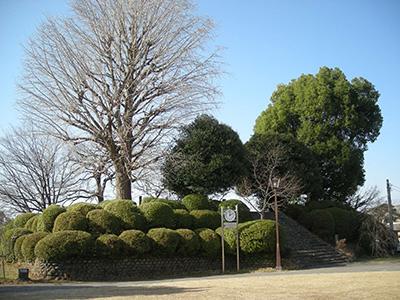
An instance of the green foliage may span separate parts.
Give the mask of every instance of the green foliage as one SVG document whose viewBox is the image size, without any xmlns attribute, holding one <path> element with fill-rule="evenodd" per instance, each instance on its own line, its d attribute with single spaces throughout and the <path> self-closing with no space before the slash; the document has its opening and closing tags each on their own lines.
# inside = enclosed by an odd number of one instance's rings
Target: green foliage
<svg viewBox="0 0 400 300">
<path fill-rule="evenodd" d="M 146 197 L 145 199 L 144 197 L 142 204 L 153 202 L 160 202 L 168 205 L 173 209 L 185 209 L 185 207 L 182 202 L 183 201 L 176 200 L 164 199 L 160 198 Z"/>
<path fill-rule="evenodd" d="M 102 208 L 95 204 L 89 203 L 76 203 L 74 204 L 73 204 L 67 208 L 67 212 L 78 212 L 85 216 L 87 215 L 87 213 L 95 209 Z"/>
<path fill-rule="evenodd" d="M 219 211 L 219 207 L 220 201 L 211 199 L 208 202 L 208 207 L 209 207 L 208 209 L 216 211 Z"/>
<path fill-rule="evenodd" d="M 185 196 L 182 200 L 182 202 L 185 207 L 188 211 L 197 210 L 208 209 L 209 207 L 208 197 L 204 195 L 198 194 L 190 194 Z"/>
<path fill-rule="evenodd" d="M 126 230 L 133 229 L 144 230 L 146 226 L 146 222 L 144 217 L 139 209 L 136 205 L 132 200 L 114 200 L 107 203 L 104 207 L 104 209 L 119 218 L 122 223 L 123 229 Z"/>
<path fill-rule="evenodd" d="M 150 229 L 147 235 L 153 242 L 154 254 L 160 256 L 173 256 L 175 253 L 179 243 L 180 239 L 180 235 L 173 230 L 165 228 L 154 228 Z"/>
<path fill-rule="evenodd" d="M 318 209 L 304 214 L 300 216 L 299 221 L 302 224 L 312 232 L 321 238 L 328 242 L 332 242 L 334 238 L 335 228 L 335 222 L 331 214 L 327 210 L 323 209 Z"/>
<path fill-rule="evenodd" d="M 3 241 L 3 254 L 6 256 L 7 260 L 11 261 L 15 259 L 14 250 L 14 246 L 17 239 L 22 236 L 25 235 L 32 233 L 30 230 L 23 228 L 10 228 L 4 232 Z"/>
<path fill-rule="evenodd" d="M 160 202 L 152 201 L 154 202 L 143 203 L 139 208 L 145 218 L 149 228 L 163 227 L 170 228 L 174 228 L 175 224 L 175 215 L 173 209 L 168 205 L 164 203 Z"/>
<path fill-rule="evenodd" d="M 24 227 L 25 228 L 32 231 L 32 232 L 36 232 L 37 230 L 37 226 L 38 222 L 41 217 L 42 216 L 38 214 L 34 216 L 27 221 Z"/>
<path fill-rule="evenodd" d="M 291 218 L 295 220 L 298 220 L 300 216 L 304 213 L 305 213 L 305 208 L 303 205 L 295 204 L 289 204 L 291 205 L 287 205 L 284 209 L 284 213 Z"/>
<path fill-rule="evenodd" d="M 275 222 L 271 220 L 259 220 L 255 221 L 252 221 L 240 231 L 240 247 L 242 251 L 246 254 L 250 254 L 263 253 L 273 254 L 275 250 L 276 237 L 275 226 Z M 280 229 L 280 243 L 283 247 L 284 242 L 284 238 L 282 233 Z"/>
<path fill-rule="evenodd" d="M 22 244 L 27 235 L 23 235 L 19 237 L 18 237 L 15 242 L 14 245 L 14 255 L 15 259 L 21 262 L 25 260 L 24 259 L 21 249 Z"/>
<path fill-rule="evenodd" d="M 103 208 L 109 203 L 115 200 L 104 200 L 97 205 L 100 206 L 102 208 Z"/>
<path fill-rule="evenodd" d="M 65 231 L 66 230 L 71 230 L 86 231 L 88 227 L 88 222 L 86 218 L 80 212 L 74 211 L 68 211 L 58 215 L 54 223 L 53 230 L 53 232 Z"/>
<path fill-rule="evenodd" d="M 43 212 L 40 218 L 38 219 L 37 224 L 37 231 L 39 231 L 52 232 L 54 223 L 58 215 L 66 211 L 67 210 L 63 207 L 56 205 L 49 205 Z"/>
<path fill-rule="evenodd" d="M 235 210 L 236 205 L 238 205 L 239 217 L 239 221 L 240 223 L 252 220 L 252 216 L 251 215 L 250 210 L 242 201 L 235 199 L 229 199 L 231 200 L 226 200 L 219 203 L 219 212 L 221 207 L 228 208 Z"/>
<path fill-rule="evenodd" d="M 218 234 L 216 233 L 212 230 L 208 228 L 201 228 L 194 231 L 198 234 L 200 241 L 200 253 L 205 256 L 211 258 L 217 258 L 220 256 L 221 246 L 221 240 Z"/>
<path fill-rule="evenodd" d="M 182 128 L 181 133 L 174 147 L 167 157 L 162 170 L 166 187 L 181 196 L 192 193 L 209 194 L 225 191 L 235 185 L 241 177 L 245 168 L 246 161 L 244 148 L 237 133 L 228 126 L 220 123 L 211 116 L 201 115 L 192 123 Z"/>
<path fill-rule="evenodd" d="M 103 209 L 95 209 L 88 212 L 86 216 L 88 223 L 88 227 L 89 231 L 95 235 L 104 234 L 120 234 L 122 231 L 122 225 L 121 220 L 111 213 Z"/>
<path fill-rule="evenodd" d="M 272 103 L 257 119 L 254 131 L 258 134 L 275 133 L 285 134 L 292 137 L 309 148 L 317 156 L 321 172 L 323 192 L 321 196 L 326 199 L 336 199 L 342 202 L 348 196 L 353 194 L 364 181 L 363 161 L 368 142 L 374 142 L 378 136 L 382 123 L 382 117 L 378 103 L 379 94 L 370 82 L 363 78 L 355 78 L 350 82 L 338 68 L 332 69 L 323 66 L 316 75 L 303 75 L 285 85 L 279 85 L 271 98 Z"/>
<path fill-rule="evenodd" d="M 208 228 L 215 229 L 219 227 L 221 223 L 221 217 L 219 213 L 215 211 L 207 210 L 194 210 L 190 213 L 194 218 L 194 228 Z"/>
<path fill-rule="evenodd" d="M 327 210 L 332 216 L 334 220 L 335 226 L 334 233 L 339 235 L 339 239 L 347 238 L 345 239 L 349 242 L 357 241 L 360 224 L 360 218 L 356 212 L 334 207 L 328 209 Z"/>
<path fill-rule="evenodd" d="M 105 235 L 101 235 L 96 239 L 95 244 L 95 252 L 97 256 L 111 258 L 117 258 L 124 254 L 124 243 L 117 235 L 111 234 L 103 234 Z"/>
<path fill-rule="evenodd" d="M 34 213 L 29 212 L 20 214 L 18 216 L 17 215 L 14 221 L 14 226 L 16 227 L 23 228 L 29 219 L 30 219 L 37 215 Z"/>
<path fill-rule="evenodd" d="M 177 229 L 176 231 L 180 236 L 181 237 L 178 244 L 176 252 L 178 255 L 187 256 L 193 256 L 198 253 L 198 252 L 200 248 L 200 240 L 197 234 L 193 231 L 189 229 Z"/>
<path fill-rule="evenodd" d="M 37 232 L 30 234 L 26 235 L 24 240 L 23 240 L 21 248 L 23 259 L 24 261 L 28 262 L 32 262 L 36 259 L 35 252 L 34 252 L 36 244 L 43 238 L 49 234 L 50 233 L 44 232 Z"/>
<path fill-rule="evenodd" d="M 38 242 L 35 248 L 35 256 L 40 259 L 44 261 L 63 261 L 76 258 L 82 258 L 91 256 L 94 245 L 93 240 L 90 234 L 83 231 L 79 231 L 69 230 L 67 231 L 62 231 L 49 234 Z"/>
<path fill-rule="evenodd" d="M 146 253 L 150 251 L 151 249 L 151 241 L 149 237 L 143 232 L 139 230 L 128 230 L 123 232 L 122 232 L 119 237 L 123 242 L 125 246 L 125 250 L 128 255 L 141 255 Z"/>
<path fill-rule="evenodd" d="M 345 203 L 337 201 L 327 200 L 322 200 L 318 201 L 310 201 L 306 203 L 305 208 L 309 211 L 315 210 L 318 209 L 324 209 L 336 207 L 344 209 L 350 209 Z"/>
<path fill-rule="evenodd" d="M 189 229 L 193 228 L 194 217 L 185 209 L 174 209 L 175 218 L 176 224 L 176 228 L 185 228 Z"/>
</svg>

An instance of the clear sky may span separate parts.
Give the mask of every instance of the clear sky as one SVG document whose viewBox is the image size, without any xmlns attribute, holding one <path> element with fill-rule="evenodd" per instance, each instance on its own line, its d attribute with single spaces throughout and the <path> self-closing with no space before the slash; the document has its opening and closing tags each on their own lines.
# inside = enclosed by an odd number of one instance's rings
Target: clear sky
<svg viewBox="0 0 400 300">
<path fill-rule="evenodd" d="M 388 177 L 392 183 L 400 188 L 400 134 L 400 101 L 399 97 L 400 79 L 400 1 L 394 0 L 334 0 L 256 0 L 241 1 L 231 0 L 197 0 L 199 14 L 210 16 L 216 22 L 216 31 L 215 42 L 219 45 L 225 47 L 222 56 L 227 74 L 218 83 L 223 91 L 220 108 L 214 113 L 218 119 L 234 128 L 245 143 L 252 133 L 256 117 L 266 108 L 272 93 L 279 83 L 286 83 L 304 73 L 317 73 L 320 66 L 339 67 L 349 79 L 361 76 L 372 82 L 381 95 L 379 103 L 383 115 L 384 121 L 378 141 L 370 145 L 365 157 L 366 181 L 365 186 L 377 185 L 385 197 L 385 181 Z M 18 113 L 15 106 L 17 82 L 22 70 L 23 45 L 34 31 L 37 25 L 48 16 L 70 14 L 67 0 L 0 0 L 0 130 L 6 130 L 8 126 L 18 123 Z M 400 203 L 400 192 L 394 190 L 392 196 L 395 203 Z"/>
</svg>

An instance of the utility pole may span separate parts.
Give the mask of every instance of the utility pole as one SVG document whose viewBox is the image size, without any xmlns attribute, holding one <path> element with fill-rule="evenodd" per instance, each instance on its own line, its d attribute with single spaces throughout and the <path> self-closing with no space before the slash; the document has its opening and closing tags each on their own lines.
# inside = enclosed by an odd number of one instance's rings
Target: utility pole
<svg viewBox="0 0 400 300">
<path fill-rule="evenodd" d="M 392 232 L 393 230 L 393 213 L 392 209 L 391 194 L 391 186 L 389 180 L 390 179 L 386 179 L 387 195 L 388 207 L 389 225 Z"/>
</svg>

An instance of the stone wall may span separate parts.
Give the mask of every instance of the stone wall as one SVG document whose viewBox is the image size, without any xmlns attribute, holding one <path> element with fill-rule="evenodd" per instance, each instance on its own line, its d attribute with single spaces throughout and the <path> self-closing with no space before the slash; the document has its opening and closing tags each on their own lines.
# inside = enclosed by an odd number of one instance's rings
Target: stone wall
<svg viewBox="0 0 400 300">
<path fill-rule="evenodd" d="M 64 279 L 86 281 L 137 280 L 166 277 L 176 277 L 204 272 L 212 272 L 219 273 L 221 270 L 221 260 L 217 259 L 210 259 L 198 257 L 184 258 L 133 258 L 117 260 L 105 260 L 95 259 L 79 260 L 60 262 L 55 263 L 49 262 L 36 261 L 34 266 L 31 272 L 41 278 L 61 280 Z M 273 261 L 261 257 L 249 257 L 241 259 L 241 268 L 264 268 L 273 266 Z M 226 270 L 236 270 L 236 258 L 232 257 L 227 257 L 226 262 Z"/>
</svg>

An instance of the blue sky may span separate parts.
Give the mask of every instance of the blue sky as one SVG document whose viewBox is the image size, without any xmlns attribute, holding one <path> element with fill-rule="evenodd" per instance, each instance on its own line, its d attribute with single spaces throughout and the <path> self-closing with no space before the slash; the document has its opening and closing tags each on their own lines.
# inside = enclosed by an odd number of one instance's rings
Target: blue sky
<svg viewBox="0 0 400 300">
<path fill-rule="evenodd" d="M 394 185 L 400 186 L 399 138 L 400 122 L 400 102 L 398 90 L 400 86 L 400 1 L 342 0 L 331 1 L 327 0 L 257 0 L 242 1 L 226 0 L 197 0 L 199 14 L 210 16 L 216 23 L 215 43 L 225 48 L 222 54 L 227 74 L 218 81 L 223 93 L 220 108 L 214 112 L 218 119 L 234 128 L 245 142 L 251 135 L 256 117 L 265 109 L 277 84 L 286 83 L 304 73 L 316 73 L 321 66 L 338 67 L 351 79 L 360 75 L 372 82 L 381 94 L 379 104 L 381 108 L 384 120 L 380 136 L 374 144 L 369 145 L 369 149 L 365 156 L 366 186 L 377 185 L 385 197 L 385 181 L 388 177 Z M 0 0 L 0 130 L 6 130 L 9 126 L 19 123 L 15 103 L 17 95 L 16 86 L 22 67 L 23 45 L 34 32 L 38 24 L 48 16 L 70 14 L 67 0 Z M 394 191 L 392 197 L 396 203 L 400 203 L 400 192 Z"/>
</svg>

